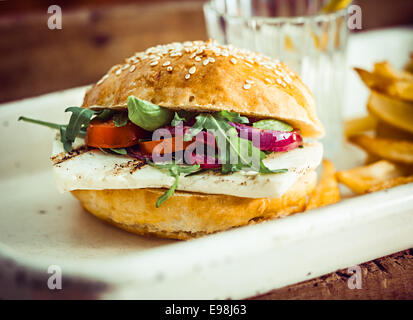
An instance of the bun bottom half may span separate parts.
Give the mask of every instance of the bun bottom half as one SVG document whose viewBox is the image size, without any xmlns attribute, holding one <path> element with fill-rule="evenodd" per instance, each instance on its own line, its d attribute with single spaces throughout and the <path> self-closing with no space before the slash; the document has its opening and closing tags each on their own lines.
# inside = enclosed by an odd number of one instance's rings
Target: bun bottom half
<svg viewBox="0 0 413 320">
<path fill-rule="evenodd" d="M 310 171 L 299 179 L 282 197 L 273 199 L 262 198 L 256 199 L 224 195 L 183 192 L 178 191 L 158 208 L 154 207 L 158 197 L 164 193 L 165 189 L 121 189 L 99 190 L 75 190 L 71 193 L 79 200 L 84 208 L 97 217 L 127 231 L 141 235 L 149 235 L 166 238 L 186 240 L 244 225 L 259 222 L 265 220 L 282 217 L 304 210 L 308 197 L 316 186 L 317 175 L 314 171 Z"/>
</svg>

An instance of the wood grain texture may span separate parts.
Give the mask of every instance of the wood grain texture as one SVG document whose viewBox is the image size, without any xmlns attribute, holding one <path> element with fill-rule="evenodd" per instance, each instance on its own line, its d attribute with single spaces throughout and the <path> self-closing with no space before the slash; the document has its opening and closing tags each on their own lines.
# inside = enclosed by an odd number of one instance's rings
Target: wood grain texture
<svg viewBox="0 0 413 320">
<path fill-rule="evenodd" d="M 154 45 L 176 41 L 195 40 L 203 40 L 207 39 L 201 2 L 181 2 L 172 3 L 146 3 L 135 5 L 130 4 L 117 6 L 84 7 L 75 9 L 62 7 L 62 30 L 49 30 L 47 26 L 48 11 L 1 16 L 0 23 L 0 102 L 3 102 L 96 82 L 113 65 L 122 62 L 125 57 Z"/>
<path fill-rule="evenodd" d="M 257 299 L 272 300 L 279 299 L 297 299 L 301 300 L 308 299 L 314 300 L 323 299 L 402 299 L 410 300 L 413 299 L 413 249 L 410 249 L 371 261 L 360 265 L 362 272 L 362 289 L 349 289 L 348 284 L 348 280 L 351 276 L 346 269 L 337 271 L 333 273 L 300 283 L 275 290 L 265 294 L 250 299 Z"/>
</svg>

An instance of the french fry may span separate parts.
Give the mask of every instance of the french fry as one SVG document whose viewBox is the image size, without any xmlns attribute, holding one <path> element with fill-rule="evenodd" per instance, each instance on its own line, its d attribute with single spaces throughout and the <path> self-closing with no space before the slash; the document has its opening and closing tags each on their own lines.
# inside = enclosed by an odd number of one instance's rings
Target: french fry
<svg viewBox="0 0 413 320">
<path fill-rule="evenodd" d="M 375 155 L 387 160 L 392 161 L 413 165 L 413 142 L 406 140 L 401 140 L 378 138 L 374 137 L 364 134 L 354 136 L 350 137 L 350 141 L 363 149 L 370 154 Z"/>
<path fill-rule="evenodd" d="M 321 207 L 335 203 L 340 201 L 340 195 L 337 180 L 335 174 L 335 169 L 333 164 L 329 160 L 325 159 L 323 162 L 323 170 L 321 178 L 319 183 L 313 192 L 310 196 L 306 207 L 306 211 Z"/>
<path fill-rule="evenodd" d="M 367 131 L 370 131 L 375 129 L 377 124 L 377 119 L 370 115 L 369 115 L 357 118 L 353 118 L 345 121 L 344 128 L 345 126 L 345 134 L 346 138 L 363 133 Z"/>
<path fill-rule="evenodd" d="M 399 74 L 391 74 L 388 72 L 380 74 L 372 73 L 363 69 L 357 68 L 353 68 L 357 72 L 361 79 L 370 89 L 378 91 L 397 98 L 409 101 L 413 101 L 413 79 L 409 80 L 405 78 L 393 78 Z"/>
<path fill-rule="evenodd" d="M 411 183 L 413 182 L 413 175 L 409 175 L 411 176 L 405 176 L 392 178 L 378 183 L 374 185 L 367 190 L 367 193 L 375 192 L 395 187 L 401 185 Z"/>
<path fill-rule="evenodd" d="M 398 80 L 413 81 L 413 74 L 410 73 L 406 71 L 399 71 L 394 69 L 387 61 L 385 61 L 381 62 L 375 63 L 373 73 L 379 76 L 391 79 Z"/>
<path fill-rule="evenodd" d="M 413 74 L 413 52 L 411 53 L 410 54 L 410 59 L 408 63 L 406 65 L 404 69 L 405 71 L 410 73 Z"/>
<path fill-rule="evenodd" d="M 413 103 L 400 100 L 388 96 L 372 90 L 369 99 L 367 103 L 367 108 L 369 112 L 379 119 L 390 124 L 395 127 L 411 133 L 413 133 Z"/>
<path fill-rule="evenodd" d="M 382 160 L 381 158 L 375 155 L 374 155 L 367 153 L 367 155 L 364 163 L 366 164 L 364 165 L 368 165 L 376 162 Z"/>
<path fill-rule="evenodd" d="M 413 141 L 413 133 L 408 132 L 400 129 L 391 125 L 386 122 L 382 121 L 378 121 L 376 129 L 376 137 L 381 138 L 394 139 L 405 140 L 409 140 Z"/>
<path fill-rule="evenodd" d="M 372 190 L 373 187 L 390 179 L 401 177 L 404 173 L 404 170 L 395 164 L 391 162 L 384 160 L 380 160 L 380 161 L 367 165 L 357 167 L 350 169 L 337 172 L 337 178 L 339 182 L 345 185 L 349 188 L 354 192 L 358 194 L 364 194 Z"/>
</svg>

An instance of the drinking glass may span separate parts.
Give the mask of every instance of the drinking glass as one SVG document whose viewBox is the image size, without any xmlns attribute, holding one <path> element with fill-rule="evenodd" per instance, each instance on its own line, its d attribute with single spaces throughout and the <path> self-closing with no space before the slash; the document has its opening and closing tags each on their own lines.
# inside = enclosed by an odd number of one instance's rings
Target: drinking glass
<svg viewBox="0 0 413 320">
<path fill-rule="evenodd" d="M 211 0 L 204 5 L 204 12 L 209 36 L 223 44 L 228 44 L 257 51 L 274 58 L 282 61 L 301 76 L 302 80 L 312 91 L 316 101 L 318 114 L 326 129 L 326 134 L 322 140 L 327 157 L 334 158 L 339 153 L 343 141 L 342 126 L 342 115 L 341 111 L 345 92 L 345 79 L 346 51 L 348 35 L 346 9 L 323 15 L 320 10 L 327 1 L 319 0 Z"/>
</svg>

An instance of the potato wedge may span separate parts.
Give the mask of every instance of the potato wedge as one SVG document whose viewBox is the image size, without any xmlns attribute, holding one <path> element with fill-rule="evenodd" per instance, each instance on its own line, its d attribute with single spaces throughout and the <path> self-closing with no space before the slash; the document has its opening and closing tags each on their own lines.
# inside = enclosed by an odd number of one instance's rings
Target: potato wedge
<svg viewBox="0 0 413 320">
<path fill-rule="evenodd" d="M 372 90 L 369 99 L 367 103 L 367 108 L 369 112 L 382 121 L 386 122 L 395 127 L 411 133 L 413 133 L 413 103 L 399 100 L 380 93 Z"/>
<path fill-rule="evenodd" d="M 381 62 L 375 63 L 373 73 L 379 76 L 391 79 L 398 80 L 413 81 L 413 74 L 410 73 L 406 71 L 399 71 L 393 68 L 387 61 L 385 61 Z"/>
<path fill-rule="evenodd" d="M 367 154 L 364 164 L 367 165 L 374 163 L 378 161 L 383 160 L 381 158 L 375 155 L 368 153 Z"/>
<path fill-rule="evenodd" d="M 410 54 L 410 59 L 406 65 L 404 69 L 407 72 L 411 73 L 413 76 L 413 52 L 411 53 Z"/>
<path fill-rule="evenodd" d="M 406 140 L 400 140 L 380 138 L 373 137 L 365 134 L 361 134 L 354 136 L 350 137 L 350 142 L 354 143 L 369 153 L 380 157 L 381 158 L 410 165 L 413 164 L 413 142 Z"/>
<path fill-rule="evenodd" d="M 363 82 L 372 90 L 378 91 L 386 94 L 396 98 L 408 101 L 413 101 L 413 80 L 404 80 L 373 73 L 359 68 L 353 68 L 358 74 Z"/>
<path fill-rule="evenodd" d="M 325 159 L 323 162 L 323 170 L 321 178 L 318 185 L 310 196 L 305 211 L 314 209 L 335 203 L 340 201 L 340 194 L 336 177 L 336 174 L 334 166 L 329 160 Z"/>
<path fill-rule="evenodd" d="M 386 122 L 382 121 L 378 121 L 376 129 L 376 137 L 381 138 L 395 139 L 404 140 L 409 140 L 413 141 L 413 133 L 408 132 L 400 129 L 391 125 Z"/>
<path fill-rule="evenodd" d="M 367 116 L 356 118 L 346 120 L 344 125 L 345 129 L 345 134 L 346 138 L 363 133 L 367 131 L 370 131 L 375 129 L 377 124 L 377 119 L 371 115 L 367 115 Z"/>
<path fill-rule="evenodd" d="M 337 171 L 337 178 L 339 182 L 345 185 L 349 188 L 354 192 L 358 194 L 364 194 L 366 193 L 375 186 L 386 181 L 390 179 L 399 177 L 404 174 L 404 170 L 395 164 L 391 162 L 384 160 L 380 160 L 380 161 L 367 165 L 357 167 L 347 170 Z"/>
<path fill-rule="evenodd" d="M 376 184 L 367 190 L 367 193 L 369 193 L 387 189 L 395 187 L 401 185 L 411 183 L 413 182 L 413 175 L 409 175 L 411 176 L 405 176 L 392 178 L 388 180 L 386 180 Z"/>
</svg>

